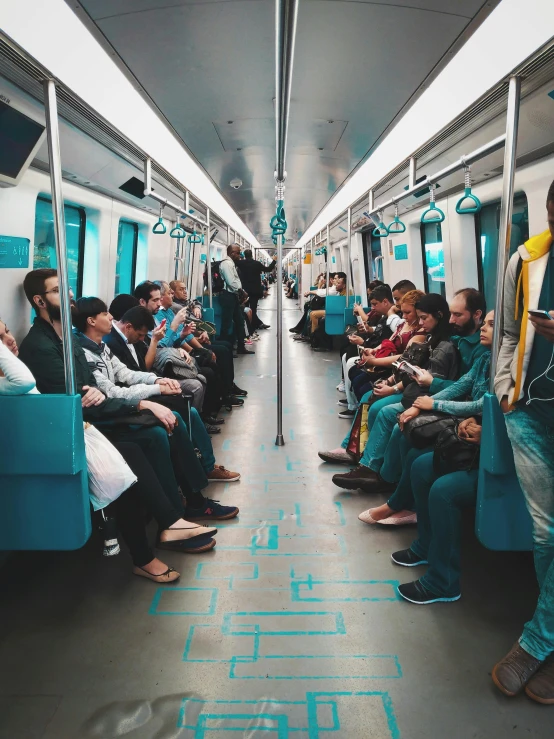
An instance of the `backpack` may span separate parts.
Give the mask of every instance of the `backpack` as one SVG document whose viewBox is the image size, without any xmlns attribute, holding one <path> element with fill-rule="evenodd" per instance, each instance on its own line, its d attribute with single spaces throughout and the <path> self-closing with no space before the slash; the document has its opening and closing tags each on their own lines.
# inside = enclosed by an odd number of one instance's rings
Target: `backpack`
<svg viewBox="0 0 554 739">
<path fill-rule="evenodd" d="M 225 283 L 221 274 L 220 268 L 221 260 L 220 261 L 212 262 L 211 267 L 212 293 L 221 293 L 225 287 Z"/>
</svg>

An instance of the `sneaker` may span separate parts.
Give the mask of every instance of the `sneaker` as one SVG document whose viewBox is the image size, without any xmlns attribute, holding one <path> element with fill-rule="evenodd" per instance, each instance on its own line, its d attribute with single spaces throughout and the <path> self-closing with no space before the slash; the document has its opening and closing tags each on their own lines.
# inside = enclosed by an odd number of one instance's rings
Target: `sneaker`
<svg viewBox="0 0 554 739">
<path fill-rule="evenodd" d="M 337 401 L 337 405 L 345 407 L 348 407 L 348 400 L 346 399 L 340 399 Z"/>
<path fill-rule="evenodd" d="M 428 561 L 418 556 L 409 547 L 408 549 L 397 551 L 391 555 L 391 559 L 395 564 L 407 567 L 411 567 L 428 564 Z"/>
<path fill-rule="evenodd" d="M 206 519 L 215 520 L 225 520 L 235 518 L 239 512 L 239 508 L 234 506 L 223 506 L 217 501 L 205 497 L 205 502 L 203 508 L 198 508 L 186 507 L 184 517 L 189 521 Z"/>
<path fill-rule="evenodd" d="M 249 393 L 245 390 L 241 389 L 234 383 L 233 382 L 232 389 L 232 393 L 234 396 L 241 397 L 246 397 Z"/>
<path fill-rule="evenodd" d="M 346 410 L 340 412 L 338 415 L 339 418 L 353 420 L 356 415 L 356 411 L 355 410 L 345 409 Z"/>
<path fill-rule="evenodd" d="M 529 683 L 531 679 L 539 670 L 543 663 L 535 658 L 523 649 L 517 642 L 505 657 L 494 666 L 492 673 L 492 679 L 496 686 L 507 696 L 512 697 L 516 695 Z"/>
<path fill-rule="evenodd" d="M 325 462 L 339 464 L 351 465 L 356 463 L 356 460 L 353 454 L 341 448 L 337 449 L 337 450 L 318 452 L 318 456 Z"/>
<path fill-rule="evenodd" d="M 345 385 L 344 380 L 340 380 L 342 381 L 336 387 L 337 391 L 340 392 L 345 392 Z"/>
<path fill-rule="evenodd" d="M 451 597 L 445 597 L 437 596 L 429 590 L 418 580 L 416 581 L 398 586 L 397 591 L 402 598 L 412 603 L 419 605 L 425 605 L 440 602 L 453 602 L 459 600 L 462 595 L 458 595 Z"/>
<path fill-rule="evenodd" d="M 546 705 L 550 705 L 554 704 L 554 657 L 552 654 L 542 665 L 537 672 L 531 679 L 526 686 L 525 691 L 528 697 L 537 702 Z"/>
<path fill-rule="evenodd" d="M 231 482 L 240 480 L 241 475 L 237 472 L 233 472 L 228 470 L 222 465 L 215 465 L 214 470 L 207 475 L 208 480 L 211 482 Z"/>
<path fill-rule="evenodd" d="M 209 435 L 216 435 L 221 433 L 221 429 L 219 426 L 210 424 L 205 424 L 206 431 L 207 431 Z"/>
<path fill-rule="evenodd" d="M 249 338 L 244 341 L 245 346 L 249 346 L 253 345 L 253 340 L 252 342 L 251 338 Z"/>
</svg>

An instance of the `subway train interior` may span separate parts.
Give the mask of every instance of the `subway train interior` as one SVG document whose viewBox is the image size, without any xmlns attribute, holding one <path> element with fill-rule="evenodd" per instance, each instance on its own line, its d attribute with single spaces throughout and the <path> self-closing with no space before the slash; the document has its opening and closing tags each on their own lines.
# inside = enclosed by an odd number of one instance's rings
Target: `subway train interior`
<svg viewBox="0 0 554 739">
<path fill-rule="evenodd" d="M 554 360 L 554 247 L 554 4 L 547 0 L 89 0 L 0 1 L 0 739 L 294 739 L 550 739 L 554 734 L 554 392 L 549 388 Z"/>
</svg>

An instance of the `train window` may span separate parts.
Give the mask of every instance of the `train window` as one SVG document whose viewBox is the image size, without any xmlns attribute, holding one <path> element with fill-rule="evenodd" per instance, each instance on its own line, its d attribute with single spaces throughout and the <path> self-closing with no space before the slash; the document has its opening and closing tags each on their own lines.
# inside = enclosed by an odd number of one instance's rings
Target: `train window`
<svg viewBox="0 0 554 739">
<path fill-rule="evenodd" d="M 496 296 L 496 278 L 500 215 L 500 200 L 483 206 L 477 219 L 478 245 L 477 252 L 480 290 L 484 293 L 487 306 L 494 307 Z M 510 256 L 514 253 L 518 246 L 526 241 L 529 237 L 528 207 L 526 194 L 517 192 L 514 197 L 513 206 L 512 225 L 510 249 Z"/>
<path fill-rule="evenodd" d="M 77 298 L 81 295 L 82 288 L 86 217 L 84 209 L 70 205 L 64 204 L 69 284 Z M 50 199 L 38 197 L 36 205 L 33 263 L 33 268 L 57 268 L 57 262 L 52 204 Z"/>
<path fill-rule="evenodd" d="M 381 239 L 373 236 L 372 229 L 362 232 L 364 248 L 363 252 L 364 256 L 364 267 L 366 279 L 366 284 L 376 279 L 383 280 L 382 258 L 376 261 L 377 257 L 381 257 L 382 253 L 381 244 Z"/>
<path fill-rule="evenodd" d="M 115 284 L 115 295 L 123 293 L 131 293 L 134 289 L 135 285 L 138 238 L 138 224 L 121 219 L 119 223 L 118 234 L 117 254 Z"/>
<path fill-rule="evenodd" d="M 446 297 L 445 274 L 444 254 L 442 238 L 442 231 L 440 223 L 422 223 L 420 228 L 424 271 L 424 286 L 425 292 L 436 293 Z"/>
</svg>

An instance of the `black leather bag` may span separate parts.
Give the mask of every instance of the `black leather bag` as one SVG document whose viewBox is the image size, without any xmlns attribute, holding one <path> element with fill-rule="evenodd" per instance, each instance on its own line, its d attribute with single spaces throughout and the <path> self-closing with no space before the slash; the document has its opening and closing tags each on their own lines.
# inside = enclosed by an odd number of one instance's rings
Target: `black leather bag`
<svg viewBox="0 0 554 739">
<path fill-rule="evenodd" d="M 435 446 L 441 434 L 446 431 L 453 429 L 457 429 L 458 420 L 454 417 L 448 414 L 434 411 L 424 411 L 404 424 L 403 432 L 412 447 L 418 449 L 422 449 Z"/>
<path fill-rule="evenodd" d="M 472 443 L 460 438 L 458 434 L 458 422 L 454 426 L 449 426 L 441 431 L 435 443 L 434 460 L 434 465 L 436 470 L 444 472 L 467 471 L 478 468 L 480 455 L 480 445 Z"/>
<path fill-rule="evenodd" d="M 309 304 L 309 308 L 311 311 L 316 310 L 321 310 L 325 309 L 325 297 L 314 295 L 311 299 Z"/>
</svg>

